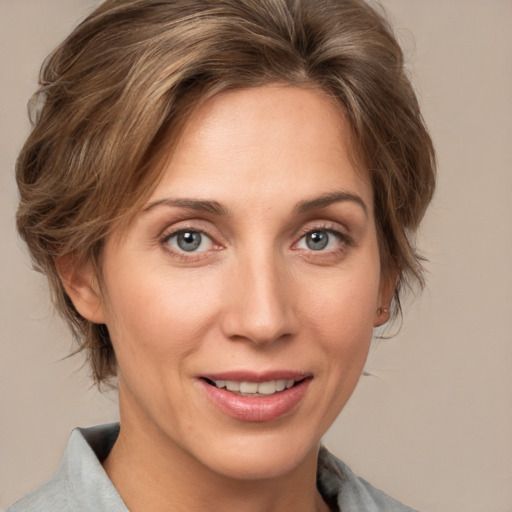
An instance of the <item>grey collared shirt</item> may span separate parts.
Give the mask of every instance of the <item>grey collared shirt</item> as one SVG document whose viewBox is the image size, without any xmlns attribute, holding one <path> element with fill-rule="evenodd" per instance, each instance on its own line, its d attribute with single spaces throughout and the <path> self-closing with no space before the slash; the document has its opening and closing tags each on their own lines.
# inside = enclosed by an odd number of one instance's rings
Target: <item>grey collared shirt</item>
<svg viewBox="0 0 512 512">
<path fill-rule="evenodd" d="M 7 512 L 128 512 L 127 508 L 103 469 L 101 463 L 109 453 L 119 433 L 119 424 L 115 423 L 88 428 L 77 428 L 72 433 L 66 451 L 57 471 L 49 481 L 8 508 Z M 317 484 L 324 497 L 332 502 L 337 502 L 340 512 L 415 512 L 414 510 L 400 503 L 357 476 L 341 461 L 322 448 L 319 454 Z"/>
</svg>

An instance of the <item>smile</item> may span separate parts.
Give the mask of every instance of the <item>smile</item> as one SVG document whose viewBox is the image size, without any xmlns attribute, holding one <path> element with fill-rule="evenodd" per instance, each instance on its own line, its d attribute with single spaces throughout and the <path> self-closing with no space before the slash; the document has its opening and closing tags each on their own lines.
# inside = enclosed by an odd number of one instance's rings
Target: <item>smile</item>
<svg viewBox="0 0 512 512">
<path fill-rule="evenodd" d="M 281 392 L 294 386 L 297 382 L 293 379 L 280 379 L 278 380 L 271 380 L 257 383 L 256 382 L 225 380 L 208 380 L 209 383 L 220 389 L 225 389 L 240 396 L 269 396 Z"/>
<path fill-rule="evenodd" d="M 275 420 L 293 413 L 306 396 L 309 385 L 313 379 L 313 375 L 296 372 L 271 372 L 263 375 L 243 372 L 229 372 L 222 375 L 215 375 L 203 376 L 197 381 L 211 405 L 223 414 L 245 422 L 263 422 Z"/>
</svg>

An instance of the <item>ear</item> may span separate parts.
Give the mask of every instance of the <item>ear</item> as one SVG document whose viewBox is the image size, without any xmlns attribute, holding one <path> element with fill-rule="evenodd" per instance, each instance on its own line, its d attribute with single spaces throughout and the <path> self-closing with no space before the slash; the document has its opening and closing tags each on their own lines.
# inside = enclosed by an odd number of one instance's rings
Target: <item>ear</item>
<svg viewBox="0 0 512 512">
<path fill-rule="evenodd" d="M 386 323 L 390 317 L 390 311 L 392 299 L 397 286 L 398 280 L 400 276 L 400 270 L 394 268 L 389 271 L 382 273 L 379 288 L 378 306 L 374 318 L 374 327 L 378 327 Z"/>
<path fill-rule="evenodd" d="M 68 255 L 55 260 L 57 270 L 62 283 L 75 308 L 81 316 L 94 323 L 101 324 L 106 322 L 104 311 L 102 296 L 96 275 L 90 262 L 83 265 L 78 265 L 75 259 L 72 255 Z"/>
</svg>

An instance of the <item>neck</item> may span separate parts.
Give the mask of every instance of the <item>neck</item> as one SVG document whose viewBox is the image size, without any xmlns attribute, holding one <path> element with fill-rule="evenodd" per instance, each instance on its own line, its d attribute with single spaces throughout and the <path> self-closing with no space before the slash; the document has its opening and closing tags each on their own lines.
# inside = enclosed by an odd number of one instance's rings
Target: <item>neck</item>
<svg viewBox="0 0 512 512">
<path fill-rule="evenodd" d="M 300 465 L 287 474 L 269 479 L 239 479 L 217 473 L 206 466 L 167 437 L 154 425 L 140 422 L 124 414 L 121 406 L 121 428 L 119 436 L 111 452 L 103 464 L 106 472 L 131 512 L 141 512 L 149 510 L 153 512 L 181 511 L 224 512 L 240 511 L 249 512 L 317 512 L 329 510 L 316 487 L 317 449 L 311 451 Z"/>
</svg>

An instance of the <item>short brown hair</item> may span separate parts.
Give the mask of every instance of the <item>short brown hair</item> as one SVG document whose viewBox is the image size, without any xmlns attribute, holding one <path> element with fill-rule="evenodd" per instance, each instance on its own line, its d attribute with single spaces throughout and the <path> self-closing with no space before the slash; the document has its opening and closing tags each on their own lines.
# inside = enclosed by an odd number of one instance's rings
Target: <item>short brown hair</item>
<svg viewBox="0 0 512 512">
<path fill-rule="evenodd" d="M 361 0 L 107 0 L 88 16 L 46 60 L 41 70 L 40 87 L 31 101 L 33 129 L 17 161 L 17 177 L 20 194 L 17 226 L 30 251 L 36 268 L 48 276 L 56 308 L 68 322 L 81 348 L 86 350 L 95 380 L 99 383 L 116 374 L 116 361 L 106 326 L 94 324 L 81 317 L 66 294 L 56 269 L 55 259 L 70 254 L 78 262 L 90 261 L 101 272 L 100 258 L 105 238 L 120 219 L 128 218 L 149 195 L 160 177 L 162 156 L 168 152 L 193 108 L 218 92 L 273 83 L 319 87 L 337 101 L 346 113 L 358 158 L 370 173 L 375 197 L 375 213 L 383 270 L 398 269 L 401 273 L 395 294 L 394 313 L 400 309 L 399 294 L 405 284 L 423 283 L 422 266 L 412 238 L 432 197 L 435 180 L 435 158 L 432 143 L 424 124 L 416 97 L 404 70 L 403 54 L 384 15 Z"/>
</svg>

